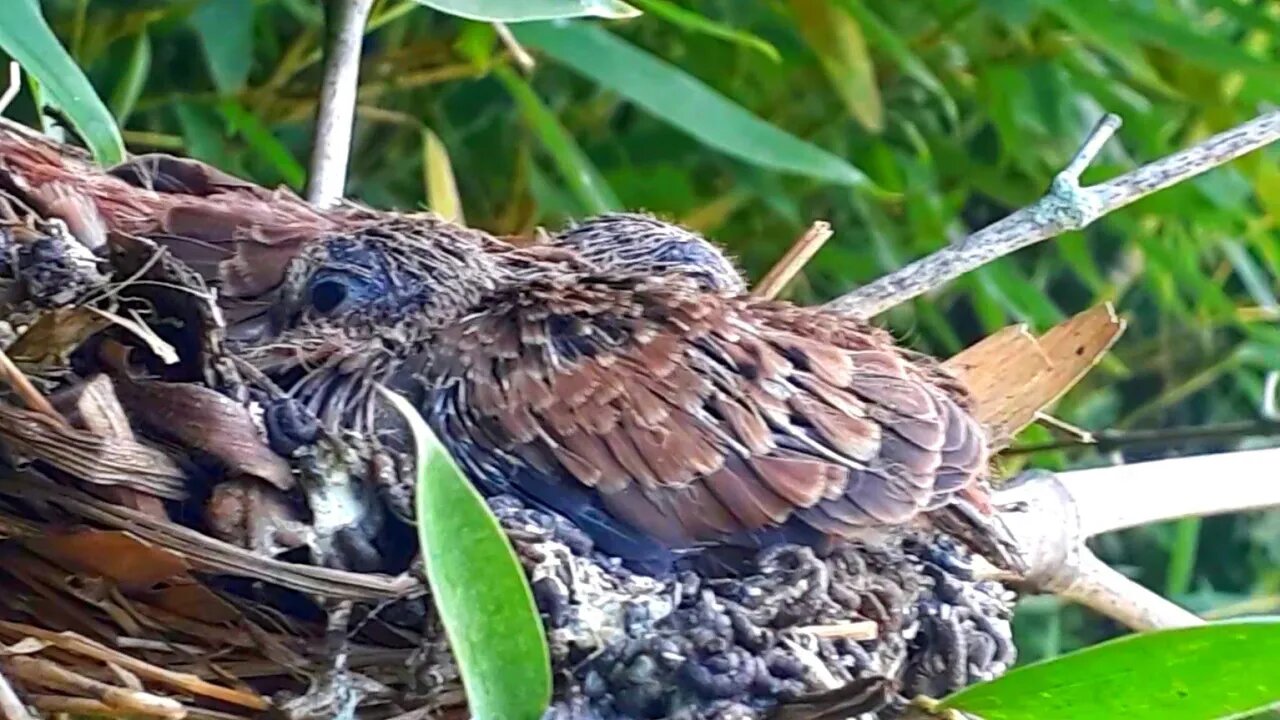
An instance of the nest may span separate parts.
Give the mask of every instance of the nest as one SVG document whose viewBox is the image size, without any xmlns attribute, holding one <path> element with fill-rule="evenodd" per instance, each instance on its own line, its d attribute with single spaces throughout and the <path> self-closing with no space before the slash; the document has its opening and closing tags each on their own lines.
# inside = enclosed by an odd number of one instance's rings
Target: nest
<svg viewBox="0 0 1280 720">
<path fill-rule="evenodd" d="M 221 349 L 219 309 L 196 275 L 142 239 L 113 237 L 109 261 L 88 252 L 59 221 L 36 217 L 17 198 L 0 202 L 0 345 L 12 360 L 0 411 L 0 667 L 16 695 L 0 683 L 0 708 L 14 714 L 17 701 L 39 713 L 178 718 L 321 717 L 466 717 L 464 690 L 411 549 L 414 535 L 363 488 L 354 489 L 367 572 L 352 572 L 347 535 L 318 523 L 293 479 L 296 463 L 263 440 L 271 415 L 240 377 L 241 367 Z M 785 714 L 833 691 L 862 684 L 876 689 L 847 710 L 846 717 L 894 717 L 915 694 L 937 695 L 1000 674 L 1015 661 L 1009 623 L 1013 596 L 999 584 L 973 578 L 966 553 L 942 535 L 905 535 L 875 547 L 843 543 L 818 556 L 810 547 L 776 546 L 744 559 L 730 573 L 694 565 L 664 580 L 636 574 L 594 550 L 588 537 L 567 522 L 503 496 L 489 501 L 526 569 L 548 634 L 557 683 L 551 718 L 760 718 Z M 153 377 L 129 378 L 112 361 L 123 347 L 145 358 Z"/>
</svg>

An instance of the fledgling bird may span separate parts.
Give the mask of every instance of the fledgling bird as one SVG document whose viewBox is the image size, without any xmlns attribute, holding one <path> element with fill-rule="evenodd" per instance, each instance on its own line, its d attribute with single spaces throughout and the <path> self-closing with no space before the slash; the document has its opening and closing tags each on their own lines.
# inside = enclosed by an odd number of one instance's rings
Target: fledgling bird
<svg viewBox="0 0 1280 720">
<path fill-rule="evenodd" d="M 747 293 L 747 284 L 740 269 L 722 248 L 694 231 L 644 213 L 609 213 L 586 220 L 556 234 L 551 241 L 555 246 L 575 250 L 586 262 L 611 273 L 643 278 L 677 274 L 693 279 L 708 290 L 728 295 L 738 295 Z"/>
<path fill-rule="evenodd" d="M 333 238 L 306 248 L 287 281 L 280 333 L 271 343 L 244 349 L 245 355 L 274 376 L 296 381 L 294 396 L 317 407 L 347 407 L 351 398 L 367 397 L 362 380 L 384 379 L 410 397 L 474 482 L 487 492 L 513 493 L 575 520 L 609 553 L 643 564 L 669 562 L 672 550 L 708 544 L 763 544 L 785 540 L 816 544 L 828 537 L 878 538 L 882 532 L 950 512 L 966 495 L 981 500 L 988 453 L 981 427 L 965 409 L 964 391 L 935 366 L 919 364 L 878 328 L 824 311 L 708 291 L 700 278 L 675 273 L 638 278 L 592 265 L 558 247 L 492 252 L 486 235 L 421 216 Z M 998 565 L 1014 563 L 998 540 L 983 547 Z M 369 421 L 367 408 L 344 421 Z"/>
</svg>

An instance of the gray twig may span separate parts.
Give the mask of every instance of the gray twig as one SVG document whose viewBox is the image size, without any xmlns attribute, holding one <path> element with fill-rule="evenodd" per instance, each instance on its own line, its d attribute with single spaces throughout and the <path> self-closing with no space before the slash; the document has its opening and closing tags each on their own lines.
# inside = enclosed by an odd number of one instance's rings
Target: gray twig
<svg viewBox="0 0 1280 720">
<path fill-rule="evenodd" d="M 1085 188 L 1079 187 L 1079 176 L 1119 126 L 1119 119 L 1111 114 L 1103 118 L 1065 169 L 1055 178 L 1048 193 L 1037 202 L 949 246 L 828 303 L 826 308 L 867 318 L 934 289 L 978 267 L 1023 248 L 1070 231 L 1082 229 L 1100 217 L 1132 203 L 1145 196 L 1181 182 L 1280 139 L 1280 111 L 1273 111 L 1208 139 L 1199 144 L 1101 184 Z"/>
<path fill-rule="evenodd" d="M 317 111 L 307 189 L 307 199 L 318 206 L 331 206 L 343 197 L 350 153 L 364 28 L 374 0 L 330 0 L 324 76 Z"/>
</svg>

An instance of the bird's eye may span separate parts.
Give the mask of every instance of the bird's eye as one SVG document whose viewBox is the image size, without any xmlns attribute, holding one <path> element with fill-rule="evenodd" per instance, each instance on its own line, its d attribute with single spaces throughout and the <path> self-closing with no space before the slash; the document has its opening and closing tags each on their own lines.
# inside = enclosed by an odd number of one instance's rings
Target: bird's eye
<svg viewBox="0 0 1280 720">
<path fill-rule="evenodd" d="M 332 313 L 344 304 L 348 295 L 348 290 L 344 282 L 334 279 L 325 279 L 314 283 L 310 289 L 310 303 L 315 310 L 324 314 Z"/>
</svg>

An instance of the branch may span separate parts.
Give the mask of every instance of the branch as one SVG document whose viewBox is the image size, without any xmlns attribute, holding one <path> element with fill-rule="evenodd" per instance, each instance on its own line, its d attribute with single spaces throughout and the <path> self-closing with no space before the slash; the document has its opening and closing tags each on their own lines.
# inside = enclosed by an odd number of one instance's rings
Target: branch
<svg viewBox="0 0 1280 720">
<path fill-rule="evenodd" d="M 1126 578 L 1093 555 L 1086 545 L 1087 539 L 1103 533 L 1176 518 L 1205 516 L 1280 506 L 1280 485 L 1270 481 L 1274 466 L 1280 462 L 1280 447 L 1164 460 L 1059 473 L 1033 472 L 998 491 L 996 503 L 1007 510 L 1001 516 L 1026 556 L 1030 570 L 1022 580 L 1036 589 L 1079 602 L 1132 628 L 1145 629 L 1182 626 L 1202 622 L 1197 616 Z"/>
<path fill-rule="evenodd" d="M 1280 139 L 1280 111 L 1274 111 L 1208 139 L 1198 145 L 1142 167 L 1101 184 L 1082 189 L 1079 183 L 1080 175 L 1119 126 L 1118 116 L 1105 115 L 1066 168 L 1056 176 L 1047 194 L 1034 203 L 954 244 L 828 303 L 826 307 L 836 311 L 870 317 L 934 289 L 978 267 L 1023 248 L 1070 231 L 1082 229 L 1100 217 L 1128 205 L 1145 196 L 1184 181 Z"/>
<path fill-rule="evenodd" d="M 307 199 L 314 204 L 324 207 L 331 206 L 343 197 L 351 145 L 364 27 L 374 0 L 331 0 L 328 9 L 329 32 L 326 47 L 326 61 L 315 126 L 307 189 Z"/>
</svg>

